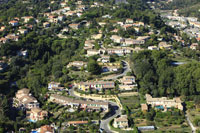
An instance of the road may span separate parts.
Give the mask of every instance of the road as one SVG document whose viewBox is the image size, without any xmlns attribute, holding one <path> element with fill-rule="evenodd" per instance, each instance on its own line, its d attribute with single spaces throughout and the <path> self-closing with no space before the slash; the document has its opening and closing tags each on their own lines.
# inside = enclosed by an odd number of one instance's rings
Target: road
<svg viewBox="0 0 200 133">
<path fill-rule="evenodd" d="M 107 133 L 111 133 L 114 132 L 110 130 L 109 126 L 109 122 L 113 119 L 119 115 L 121 115 L 121 111 L 117 104 L 113 102 L 109 102 L 110 104 L 110 111 L 106 117 L 105 119 L 101 120 L 100 127 L 104 131 Z"/>
<path fill-rule="evenodd" d="M 109 127 L 109 122 L 116 117 L 121 114 L 121 111 L 117 104 L 114 102 L 109 102 L 110 106 L 110 112 L 107 114 L 105 119 L 101 120 L 100 124 L 100 128 L 107 133 L 112 133 L 112 132 Z M 78 96 L 74 94 L 74 89 L 70 89 L 69 91 L 69 95 L 75 97 L 79 98 Z"/>
<path fill-rule="evenodd" d="M 131 71 L 131 70 L 130 66 L 128 62 L 123 60 L 122 62 L 123 64 L 123 73 L 117 75 L 113 75 L 105 77 L 102 79 L 109 80 L 115 80 L 119 78 L 120 77 L 126 76 L 127 73 Z"/>
<path fill-rule="evenodd" d="M 192 129 L 192 133 L 196 133 L 196 129 L 193 125 L 188 116 L 188 112 L 187 111 L 185 116 L 189 124 Z"/>
</svg>

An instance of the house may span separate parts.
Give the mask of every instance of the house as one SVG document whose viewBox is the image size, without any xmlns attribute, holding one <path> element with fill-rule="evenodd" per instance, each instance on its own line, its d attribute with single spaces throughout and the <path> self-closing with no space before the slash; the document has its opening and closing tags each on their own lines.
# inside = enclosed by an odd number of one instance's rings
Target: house
<svg viewBox="0 0 200 133">
<path fill-rule="evenodd" d="M 115 83 L 112 81 L 89 81 L 85 82 L 75 83 L 75 86 L 79 89 L 84 91 L 88 91 L 89 89 L 93 89 L 101 91 L 101 90 L 106 89 L 111 89 L 115 88 Z"/>
<path fill-rule="evenodd" d="M 120 78 L 120 82 L 125 85 L 133 85 L 135 82 L 135 77 L 133 76 L 124 76 L 121 80 Z"/>
<path fill-rule="evenodd" d="M 30 90 L 26 88 L 24 88 L 22 89 L 17 91 L 16 95 L 13 99 L 13 107 L 15 107 L 21 109 L 26 109 L 39 108 L 39 103 L 36 98 L 35 98 L 32 96 L 31 95 Z"/>
<path fill-rule="evenodd" d="M 119 90 L 124 91 L 130 91 L 136 88 L 134 87 L 137 87 L 137 84 L 130 85 L 120 84 L 119 86 Z"/>
<path fill-rule="evenodd" d="M 1 26 L 0 29 L 0 31 L 3 31 L 7 28 L 5 26 Z"/>
<path fill-rule="evenodd" d="M 183 110 L 183 107 L 181 99 L 179 98 L 168 99 L 167 97 L 155 98 L 154 99 L 151 95 L 147 94 L 145 95 L 146 97 L 147 104 L 152 106 L 153 107 L 158 108 L 156 109 L 161 109 L 166 111 L 168 109 L 172 107 L 177 108 L 181 110 Z"/>
<path fill-rule="evenodd" d="M 115 72 L 119 71 L 120 67 L 121 66 L 102 66 L 102 71 L 105 72 Z"/>
<path fill-rule="evenodd" d="M 173 48 L 172 45 L 167 44 L 167 42 L 160 42 L 158 45 L 158 46 L 160 49 L 171 50 Z"/>
<path fill-rule="evenodd" d="M 27 34 L 28 32 L 28 30 L 26 29 L 19 29 L 18 32 L 23 35 Z"/>
<path fill-rule="evenodd" d="M 91 36 L 91 38 L 97 40 L 102 38 L 103 34 L 95 34 Z"/>
<path fill-rule="evenodd" d="M 59 15 L 58 18 L 59 21 L 63 21 L 65 18 L 65 16 L 63 15 Z"/>
<path fill-rule="evenodd" d="M 74 62 L 70 62 L 67 66 L 67 68 L 73 67 L 72 66 L 77 68 L 80 69 L 83 67 L 85 67 L 83 68 L 87 67 L 87 62 L 79 61 L 72 61 Z"/>
<path fill-rule="evenodd" d="M 134 50 L 133 48 L 125 47 L 121 48 L 117 47 L 115 48 L 110 48 L 106 49 L 108 54 L 110 55 L 113 54 L 117 54 L 119 56 L 123 56 L 123 55 L 132 53 Z"/>
<path fill-rule="evenodd" d="M 55 90 L 53 91 L 57 90 L 61 91 L 65 89 L 66 88 L 62 87 L 60 83 L 56 82 L 51 82 L 49 83 L 48 84 L 48 89 L 51 90 Z"/>
<path fill-rule="evenodd" d="M 9 34 L 6 36 L 4 37 L 9 40 L 18 41 L 19 40 L 19 36 L 18 36 L 14 34 Z"/>
<path fill-rule="evenodd" d="M 9 39 L 7 38 L 2 37 L 1 39 L 0 37 L 0 43 L 5 43 L 9 42 Z"/>
<path fill-rule="evenodd" d="M 138 40 L 142 40 L 146 41 L 150 39 L 150 36 L 140 36 L 136 39 Z"/>
<path fill-rule="evenodd" d="M 124 39 L 121 37 L 117 35 L 112 35 L 110 39 L 114 42 L 116 43 L 120 43 L 123 42 Z"/>
<path fill-rule="evenodd" d="M 66 2 L 62 2 L 60 3 L 61 7 L 65 7 L 67 5 Z"/>
<path fill-rule="evenodd" d="M 76 12 L 74 11 L 67 11 L 67 12 L 63 14 L 67 16 L 72 16 L 76 14 Z"/>
<path fill-rule="evenodd" d="M 88 121 L 70 121 L 66 124 L 69 126 L 73 125 L 74 126 L 83 125 L 84 124 L 88 124 Z"/>
<path fill-rule="evenodd" d="M 43 25 L 44 28 L 50 27 L 50 23 L 48 22 L 44 22 Z"/>
<path fill-rule="evenodd" d="M 197 50 L 198 46 L 199 47 L 198 43 L 193 43 L 190 47 L 190 49 L 195 50 Z"/>
<path fill-rule="evenodd" d="M 127 20 L 126 18 L 126 24 L 132 24 L 134 22 L 133 19 L 128 18 Z"/>
<path fill-rule="evenodd" d="M 148 50 L 157 50 L 160 49 L 156 46 L 148 46 Z"/>
<path fill-rule="evenodd" d="M 98 23 L 101 27 L 102 26 L 106 25 L 106 22 L 100 22 Z"/>
<path fill-rule="evenodd" d="M 95 40 L 86 40 L 84 46 L 87 47 L 94 47 Z"/>
<path fill-rule="evenodd" d="M 46 117 L 48 116 L 48 115 L 47 111 L 44 111 L 39 108 L 33 108 L 29 111 L 26 111 L 26 115 L 27 119 L 31 122 L 36 122 L 42 120 Z"/>
<path fill-rule="evenodd" d="M 141 104 L 141 110 L 144 111 L 148 111 L 148 105 L 146 104 Z"/>
<path fill-rule="evenodd" d="M 27 57 L 28 55 L 28 51 L 26 50 L 21 51 L 23 50 L 19 51 L 18 50 L 17 55 L 20 56 Z"/>
<path fill-rule="evenodd" d="M 98 50 L 92 49 L 88 49 L 87 52 L 87 56 L 89 56 L 87 57 L 96 55 L 100 54 L 100 51 Z"/>
<path fill-rule="evenodd" d="M 101 111 L 108 112 L 109 107 L 109 103 L 107 102 L 95 101 L 91 101 L 79 100 L 63 96 L 55 94 L 52 94 L 50 97 L 49 101 L 51 101 L 51 102 L 63 105 L 72 107 L 73 108 L 78 108 L 83 109 L 89 111 L 94 111 L 92 110 Z"/>
<path fill-rule="evenodd" d="M 97 61 L 100 62 L 105 63 L 109 63 L 110 61 L 110 56 L 106 56 L 104 55 L 100 57 L 100 59 L 99 57 Z"/>
<path fill-rule="evenodd" d="M 128 123 L 128 119 L 126 115 L 122 115 L 118 118 L 114 118 L 114 122 L 113 125 L 115 128 L 119 128 L 124 129 L 129 127 Z"/>
<path fill-rule="evenodd" d="M 10 21 L 9 20 L 9 24 L 13 26 L 18 26 L 19 22 L 18 24 L 18 21 L 14 20 Z"/>
<path fill-rule="evenodd" d="M 25 24 L 26 23 L 30 21 L 32 19 L 34 19 L 34 17 L 30 16 L 26 16 L 21 18 L 24 19 Z"/>
<path fill-rule="evenodd" d="M 132 26 L 138 26 L 136 27 L 143 26 L 144 26 L 144 23 L 142 22 L 137 22 L 132 24 L 134 25 Z"/>
<path fill-rule="evenodd" d="M 137 40 L 129 38 L 125 38 L 124 41 L 121 46 L 125 46 L 136 45 L 141 45 L 145 43 L 145 41 L 143 40 Z"/>
<path fill-rule="evenodd" d="M 79 23 L 77 24 L 73 23 L 75 24 L 69 24 L 69 27 L 75 30 L 78 30 L 80 28 L 80 24 Z"/>
<path fill-rule="evenodd" d="M 40 133 L 55 133 L 54 128 L 53 126 L 47 125 L 43 125 L 45 126 L 41 126 L 37 131 Z"/>
</svg>

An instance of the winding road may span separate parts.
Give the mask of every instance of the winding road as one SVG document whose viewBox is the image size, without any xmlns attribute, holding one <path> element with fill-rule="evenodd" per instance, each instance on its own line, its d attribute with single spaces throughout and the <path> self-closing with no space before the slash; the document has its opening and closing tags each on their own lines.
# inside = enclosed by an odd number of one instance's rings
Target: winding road
<svg viewBox="0 0 200 133">
<path fill-rule="evenodd" d="M 115 131 L 110 130 L 109 126 L 109 122 L 113 119 L 119 115 L 121 115 L 121 111 L 118 105 L 114 102 L 109 101 L 110 108 L 110 112 L 107 114 L 106 115 L 106 119 L 105 117 L 102 121 L 101 119 L 100 125 L 100 129 L 101 129 L 107 133 L 111 133 Z M 123 60 L 122 62 L 123 64 L 123 73 L 116 75 L 110 75 L 112 76 L 105 77 L 102 79 L 111 80 L 115 80 L 126 75 L 127 73 L 131 71 L 131 70 L 130 66 L 128 62 Z M 69 95 L 75 97 L 80 98 L 80 97 L 74 94 L 74 90 L 73 88 L 69 90 Z"/>
<path fill-rule="evenodd" d="M 189 124 L 192 129 L 192 133 L 196 133 L 196 129 L 190 120 L 188 114 L 188 113 L 187 111 L 185 116 Z"/>
</svg>

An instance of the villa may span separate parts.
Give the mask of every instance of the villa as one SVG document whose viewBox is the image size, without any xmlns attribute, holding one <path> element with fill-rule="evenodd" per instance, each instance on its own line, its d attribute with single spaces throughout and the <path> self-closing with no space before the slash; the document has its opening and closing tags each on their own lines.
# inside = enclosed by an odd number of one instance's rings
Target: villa
<svg viewBox="0 0 200 133">
<path fill-rule="evenodd" d="M 77 69 L 81 69 L 83 66 L 84 68 L 87 67 L 87 62 L 79 61 L 72 61 L 74 62 L 70 62 L 67 66 L 67 68 L 74 67 L 79 68 Z"/>
<path fill-rule="evenodd" d="M 19 108 L 22 109 L 26 109 L 39 108 L 39 104 L 37 100 L 37 99 L 32 96 L 31 97 L 30 90 L 26 88 L 23 89 L 19 90 L 18 90 L 16 94 L 15 98 L 13 98 L 13 107 Z"/>
<path fill-rule="evenodd" d="M 40 120 L 43 120 L 46 116 L 47 118 L 48 114 L 47 111 L 44 111 L 39 108 L 33 108 L 29 111 L 26 111 L 27 119 L 31 122 L 36 122 Z"/>
<path fill-rule="evenodd" d="M 147 94 L 146 93 L 146 98 L 147 104 L 152 106 L 153 107 L 160 109 L 162 109 L 166 111 L 167 109 L 172 108 L 172 107 L 177 108 L 181 110 L 183 110 L 183 107 L 181 99 L 179 98 L 168 99 L 167 97 L 155 98 L 154 99 L 151 95 Z"/>
<path fill-rule="evenodd" d="M 56 82 L 52 82 L 48 83 L 48 89 L 51 90 L 55 90 L 53 91 L 57 90 L 60 90 L 61 91 L 65 89 L 66 88 L 62 87 L 60 83 Z"/>
<path fill-rule="evenodd" d="M 88 91 L 90 89 L 95 89 L 101 91 L 103 89 L 111 89 L 115 88 L 115 83 L 112 81 L 89 81 L 85 82 L 81 82 L 74 85 L 78 87 L 77 88 L 84 91 Z"/>
<path fill-rule="evenodd" d="M 116 128 L 123 128 L 121 129 L 128 128 L 129 127 L 128 123 L 128 119 L 126 115 L 122 115 L 118 118 L 114 118 L 114 121 L 113 126 Z"/>
</svg>

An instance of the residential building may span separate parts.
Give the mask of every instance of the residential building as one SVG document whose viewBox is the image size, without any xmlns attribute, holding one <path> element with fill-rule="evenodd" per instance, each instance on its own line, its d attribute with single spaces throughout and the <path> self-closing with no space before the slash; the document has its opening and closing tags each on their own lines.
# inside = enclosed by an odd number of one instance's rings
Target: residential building
<svg viewBox="0 0 200 133">
<path fill-rule="evenodd" d="M 72 61 L 74 62 L 70 62 L 67 66 L 67 68 L 73 67 L 72 66 L 77 68 L 80 69 L 83 67 L 85 67 L 83 68 L 87 67 L 87 62 L 79 61 Z"/>
<path fill-rule="evenodd" d="M 115 88 L 115 83 L 112 81 L 86 81 L 88 82 L 83 82 L 77 83 L 74 85 L 78 87 L 77 88 L 84 91 L 88 91 L 90 89 L 95 89 L 100 91 L 104 89 L 111 89 Z"/>
<path fill-rule="evenodd" d="M 126 23 L 128 24 L 132 24 L 134 22 L 133 19 L 128 18 L 127 20 L 126 18 Z"/>
<path fill-rule="evenodd" d="M 0 39 L 0 43 L 5 43 L 9 42 L 9 39 L 3 37 L 1 38 Z"/>
<path fill-rule="evenodd" d="M 33 108 L 29 111 L 26 111 L 26 115 L 27 119 L 31 122 L 36 122 L 42 120 L 46 117 L 48 116 L 48 112 L 46 111 L 44 111 L 39 108 Z"/>
<path fill-rule="evenodd" d="M 97 40 L 102 38 L 103 36 L 103 34 L 95 34 L 91 36 L 91 38 Z"/>
<path fill-rule="evenodd" d="M 98 50 L 92 49 L 88 49 L 87 52 L 87 56 L 99 55 L 100 53 L 100 51 Z"/>
<path fill-rule="evenodd" d="M 172 45 L 167 44 L 167 42 L 160 42 L 158 45 L 160 49 L 162 49 L 169 50 L 173 48 Z"/>
<path fill-rule="evenodd" d="M 183 107 L 181 99 L 179 97 L 177 98 L 169 99 L 166 97 L 157 98 L 153 98 L 151 95 L 147 94 L 146 93 L 146 98 L 147 104 L 152 106 L 153 107 L 157 108 L 158 109 L 162 109 L 166 111 L 167 109 L 172 107 L 177 108 L 181 110 L 183 110 Z"/>
<path fill-rule="evenodd" d="M 157 50 L 160 49 L 156 46 L 148 46 L 148 50 Z"/>
<path fill-rule="evenodd" d="M 103 56 L 105 55 L 101 56 L 100 59 L 99 57 L 97 61 L 100 62 L 105 63 L 109 63 L 110 61 L 110 56 Z"/>
<path fill-rule="evenodd" d="M 50 90 L 57 91 L 61 91 L 65 89 L 64 86 L 63 88 L 59 82 L 51 82 L 49 83 L 48 84 L 48 89 Z"/>
<path fill-rule="evenodd" d="M 28 55 L 28 51 L 26 50 L 20 50 L 22 51 L 18 51 L 17 54 L 19 56 L 27 57 Z"/>
<path fill-rule="evenodd" d="M 21 109 L 26 109 L 39 108 L 39 103 L 36 98 L 35 99 L 32 95 L 31 97 L 30 90 L 26 88 L 24 88 L 22 89 L 17 91 L 16 95 L 13 99 L 13 107 L 15 107 Z"/>
<path fill-rule="evenodd" d="M 66 124 L 69 126 L 76 126 L 86 124 L 88 124 L 88 121 L 70 121 Z"/>
<path fill-rule="evenodd" d="M 26 23 L 30 21 L 32 19 L 34 19 L 34 17 L 30 16 L 25 16 L 27 17 L 22 17 L 22 20 L 23 18 L 25 23 Z"/>
<path fill-rule="evenodd" d="M 18 26 L 19 23 L 17 22 L 19 21 L 13 20 L 8 23 L 13 26 Z"/>
<path fill-rule="evenodd" d="M 38 131 L 40 133 L 55 133 L 54 128 L 53 126 L 47 125 L 43 125 L 45 126 L 41 126 Z"/>
<path fill-rule="evenodd" d="M 128 123 L 128 119 L 126 115 L 122 115 L 118 118 L 114 118 L 114 122 L 113 125 L 115 128 L 119 128 L 124 129 L 129 127 Z"/>
<path fill-rule="evenodd" d="M 148 111 L 148 105 L 146 104 L 141 104 L 141 110 L 144 111 Z"/>
<path fill-rule="evenodd" d="M 26 29 L 20 29 L 18 30 L 20 34 L 24 35 L 28 33 L 28 30 Z"/>
<path fill-rule="evenodd" d="M 44 22 L 43 25 L 44 28 L 50 27 L 50 23 L 48 22 Z"/>
<path fill-rule="evenodd" d="M 121 37 L 117 35 L 112 35 L 110 39 L 114 41 L 112 42 L 119 43 L 123 42 L 124 39 Z"/>
<path fill-rule="evenodd" d="M 95 110 L 98 111 L 102 110 L 103 111 L 108 112 L 109 104 L 108 102 L 95 101 L 91 101 L 79 100 L 63 96 L 54 94 L 53 93 L 50 97 L 49 101 L 59 104 L 67 106 L 71 106 L 73 108 L 78 108 L 83 109 L 89 111 Z"/>
<path fill-rule="evenodd" d="M 1 26 L 0 28 L 0 32 L 5 30 L 7 28 L 5 26 Z"/>
<path fill-rule="evenodd" d="M 198 43 L 192 43 L 194 44 L 190 45 L 190 49 L 195 50 L 197 50 L 198 46 L 199 47 Z"/>
<path fill-rule="evenodd" d="M 117 54 L 119 56 L 123 56 L 123 55 L 132 53 L 134 50 L 133 48 L 127 47 L 122 47 L 124 48 L 118 47 L 119 48 L 115 47 L 117 48 L 110 48 L 106 49 L 109 55 L 113 54 Z"/>
<path fill-rule="evenodd" d="M 120 67 L 121 66 L 102 66 L 102 71 L 105 72 L 115 72 L 119 71 Z"/>
<path fill-rule="evenodd" d="M 75 24 L 69 24 L 69 27 L 75 30 L 78 30 L 80 28 L 80 24 L 79 23 L 77 24 L 73 23 Z"/>
<path fill-rule="evenodd" d="M 120 82 L 125 85 L 133 85 L 135 82 L 135 77 L 133 76 L 124 76 L 121 80 L 120 78 Z"/>
</svg>

